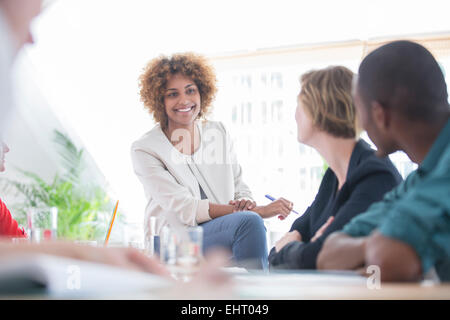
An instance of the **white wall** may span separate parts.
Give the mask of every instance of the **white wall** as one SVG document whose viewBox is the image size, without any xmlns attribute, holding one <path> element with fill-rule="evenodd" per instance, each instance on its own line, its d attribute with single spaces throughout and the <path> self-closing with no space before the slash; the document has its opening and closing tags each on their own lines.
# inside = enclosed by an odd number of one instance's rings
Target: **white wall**
<svg viewBox="0 0 450 320">
<path fill-rule="evenodd" d="M 4 141 L 8 144 L 10 151 L 6 156 L 6 171 L 0 177 L 5 179 L 22 180 L 23 178 L 18 169 L 29 171 L 37 174 L 46 181 L 50 183 L 56 174 L 62 167 L 54 141 L 54 130 L 58 130 L 68 135 L 78 148 L 84 147 L 75 131 L 71 128 L 70 124 L 61 119 L 43 95 L 33 66 L 25 53 L 19 56 L 14 67 L 14 84 L 15 106 L 9 120 L 9 126 L 5 134 Z M 104 183 L 104 177 L 89 154 L 85 153 L 87 168 L 86 174 L 90 176 L 92 180 L 98 183 Z M 1 197 L 5 200 L 10 207 L 16 200 L 14 192 L 2 193 Z"/>
</svg>

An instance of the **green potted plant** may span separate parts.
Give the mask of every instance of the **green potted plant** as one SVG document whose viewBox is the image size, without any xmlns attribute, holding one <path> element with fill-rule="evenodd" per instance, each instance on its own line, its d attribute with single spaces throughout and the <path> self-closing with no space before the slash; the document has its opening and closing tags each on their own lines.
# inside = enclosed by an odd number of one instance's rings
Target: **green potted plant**
<svg viewBox="0 0 450 320">
<path fill-rule="evenodd" d="M 61 168 L 50 183 L 45 181 L 38 174 L 28 171 L 17 169 L 24 178 L 20 180 L 3 179 L 3 190 L 9 192 L 13 188 L 23 201 L 11 207 L 17 221 L 25 227 L 27 211 L 31 208 L 47 208 L 56 207 L 58 212 L 57 237 L 71 240 L 100 240 L 104 238 L 113 205 L 105 189 L 83 177 L 83 172 L 86 168 L 84 158 L 84 148 L 78 149 L 66 134 L 54 130 L 54 141 L 57 147 L 61 163 Z"/>
</svg>

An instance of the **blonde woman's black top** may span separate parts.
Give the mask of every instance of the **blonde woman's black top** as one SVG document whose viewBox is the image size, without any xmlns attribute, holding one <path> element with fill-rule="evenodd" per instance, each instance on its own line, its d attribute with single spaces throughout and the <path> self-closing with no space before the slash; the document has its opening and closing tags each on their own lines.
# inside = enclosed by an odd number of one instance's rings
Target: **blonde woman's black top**
<svg viewBox="0 0 450 320">
<path fill-rule="evenodd" d="M 314 201 L 304 214 L 294 221 L 290 231 L 296 230 L 301 234 L 302 242 L 290 242 L 277 253 L 273 247 L 269 254 L 270 269 L 315 269 L 317 257 L 327 236 L 332 233 L 340 230 L 353 218 L 362 213 L 373 203 L 381 200 L 384 194 L 391 190 L 400 183 L 402 179 L 396 168 L 388 158 L 380 158 L 375 155 L 375 151 L 363 140 L 359 140 L 355 146 L 351 156 L 347 173 L 346 181 L 338 192 L 338 179 L 335 174 L 330 168 L 326 171 Z M 333 215 L 334 220 L 320 237 L 313 242 L 310 241 L 317 231 Z"/>
</svg>

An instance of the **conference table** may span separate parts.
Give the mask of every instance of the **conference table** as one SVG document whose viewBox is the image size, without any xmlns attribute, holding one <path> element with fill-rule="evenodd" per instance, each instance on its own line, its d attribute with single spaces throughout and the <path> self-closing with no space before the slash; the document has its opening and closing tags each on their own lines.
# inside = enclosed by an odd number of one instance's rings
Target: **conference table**
<svg viewBox="0 0 450 320">
<path fill-rule="evenodd" d="M 443 284 L 433 280 L 426 280 L 415 283 L 381 283 L 367 277 L 351 272 L 300 271 L 294 272 L 275 272 L 267 273 L 224 270 L 229 279 L 219 283 L 208 281 L 192 281 L 151 295 L 156 299 L 165 299 L 240 300 L 355 300 L 450 300 L 450 284 Z M 146 295 L 136 295 L 135 298 L 141 298 L 145 299 Z"/>
<path fill-rule="evenodd" d="M 184 274 L 185 269 L 170 269 L 173 277 L 177 277 L 179 281 L 174 281 L 144 272 L 130 271 L 114 267 L 58 257 L 38 255 L 32 259 L 28 256 L 8 264 L 0 262 L 0 289 L 4 289 L 7 284 L 14 286 L 18 282 L 11 282 L 10 279 L 19 279 L 21 284 L 28 283 L 33 290 L 28 290 L 27 294 L 0 294 L 0 299 L 127 299 L 150 300 L 333 300 L 414 300 L 419 299 L 450 300 L 450 283 L 440 283 L 436 278 L 414 283 L 384 283 L 371 276 L 363 276 L 355 272 L 329 271 L 277 271 L 273 272 L 249 271 L 239 268 L 211 268 Z M 36 291 L 35 283 L 41 283 Z M 78 280 L 73 276 L 79 276 Z"/>
</svg>

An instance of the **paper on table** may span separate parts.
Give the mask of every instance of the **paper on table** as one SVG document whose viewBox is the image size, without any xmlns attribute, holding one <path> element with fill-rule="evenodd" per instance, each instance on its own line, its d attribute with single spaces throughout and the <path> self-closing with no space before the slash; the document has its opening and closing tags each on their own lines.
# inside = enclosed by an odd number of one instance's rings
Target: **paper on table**
<svg viewBox="0 0 450 320">
<path fill-rule="evenodd" d="M 95 296 L 95 297 L 116 294 L 143 292 L 151 293 L 152 291 L 169 287 L 173 283 L 156 275 L 137 271 L 132 271 L 107 265 L 87 262 L 79 260 L 36 254 L 37 255 L 18 256 L 0 259 L 0 291 L 4 294 L 12 294 L 28 293 L 38 288 L 46 289 L 44 293 L 53 296 L 63 297 L 80 296 L 84 297 Z"/>
</svg>

